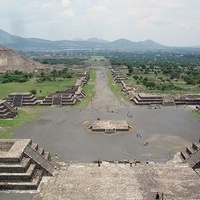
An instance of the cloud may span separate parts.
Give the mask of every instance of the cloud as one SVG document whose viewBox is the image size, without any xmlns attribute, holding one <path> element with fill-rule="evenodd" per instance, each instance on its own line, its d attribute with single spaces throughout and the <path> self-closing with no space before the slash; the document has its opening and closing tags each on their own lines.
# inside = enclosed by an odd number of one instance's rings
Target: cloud
<svg viewBox="0 0 200 200">
<path fill-rule="evenodd" d="M 69 6 L 71 4 L 70 0 L 61 0 L 61 5 L 67 7 L 65 6 Z"/>
<path fill-rule="evenodd" d="M 96 14 L 101 13 L 107 10 L 108 9 L 104 6 L 98 5 L 96 6 L 92 6 L 94 7 L 89 8 L 89 12 L 92 14 Z"/>
<path fill-rule="evenodd" d="M 67 9 L 69 10 L 65 10 L 60 13 L 60 15 L 62 18 L 69 17 L 73 17 L 74 15 L 74 11 L 71 9 Z"/>
<path fill-rule="evenodd" d="M 51 8 L 55 5 L 54 2 L 47 2 L 49 3 L 45 3 L 41 6 L 44 8 Z"/>
<path fill-rule="evenodd" d="M 195 43 L 200 44 L 200 27 L 199 23 L 200 15 L 200 0 L 194 0 L 190 1 L 186 0 L 105 0 L 22 0 L 1 0 L 0 13 L 0 28 L 4 29 L 12 34 L 17 34 L 24 37 L 36 37 L 56 40 L 57 39 L 72 39 L 78 37 L 82 37 L 85 39 L 92 37 L 99 37 L 103 39 L 113 40 L 125 37 L 133 41 L 148 39 L 152 39 L 165 44 L 176 44 L 187 43 Z M 25 27 L 20 29 L 13 28 L 13 27 L 17 20 L 19 27 Z M 62 25 L 67 21 L 67 26 Z"/>
</svg>

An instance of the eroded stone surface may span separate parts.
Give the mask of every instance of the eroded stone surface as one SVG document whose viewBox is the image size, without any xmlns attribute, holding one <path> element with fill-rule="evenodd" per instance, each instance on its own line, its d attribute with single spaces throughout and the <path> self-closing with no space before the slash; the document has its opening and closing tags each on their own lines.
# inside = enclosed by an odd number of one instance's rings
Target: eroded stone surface
<svg viewBox="0 0 200 200">
<path fill-rule="evenodd" d="M 107 200 L 116 200 L 121 199 L 125 200 L 142 199 L 151 199 L 155 198 L 155 192 L 163 193 L 166 199 L 200 199 L 200 194 L 199 190 L 200 186 L 200 178 L 194 171 L 185 164 L 182 164 L 177 154 L 174 159 L 164 164 L 146 163 L 134 165 L 131 168 L 129 164 L 112 164 L 105 162 L 103 162 L 100 168 L 97 164 L 72 164 L 66 169 L 60 171 L 56 177 L 52 178 L 41 186 L 41 191 L 35 195 L 34 200 L 52 200 L 56 199 L 65 200 L 100 200 L 98 199 Z"/>
</svg>

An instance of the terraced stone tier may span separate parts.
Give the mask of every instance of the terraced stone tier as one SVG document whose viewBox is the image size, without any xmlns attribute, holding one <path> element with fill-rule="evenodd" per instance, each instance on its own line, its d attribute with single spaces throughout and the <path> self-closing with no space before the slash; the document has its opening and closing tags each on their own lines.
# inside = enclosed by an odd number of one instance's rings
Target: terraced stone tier
<svg viewBox="0 0 200 200">
<path fill-rule="evenodd" d="M 55 170 L 54 171 L 54 166 L 50 162 L 50 154 L 44 151 L 44 148 L 40 148 L 37 143 L 32 143 L 32 140 L 28 139 L 5 139 L 0 141 L 0 189 L 2 190 L 11 189 L 15 190 L 16 189 L 37 189 L 43 175 L 53 175 Z"/>
</svg>

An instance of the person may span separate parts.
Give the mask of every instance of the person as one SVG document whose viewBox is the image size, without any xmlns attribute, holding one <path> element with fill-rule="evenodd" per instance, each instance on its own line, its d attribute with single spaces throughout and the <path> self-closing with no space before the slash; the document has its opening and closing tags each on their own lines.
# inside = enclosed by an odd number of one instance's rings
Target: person
<svg viewBox="0 0 200 200">
<path fill-rule="evenodd" d="M 131 168 L 132 166 L 132 161 L 129 161 L 130 165 Z"/>
<path fill-rule="evenodd" d="M 124 164 L 126 165 L 127 161 L 126 157 L 124 160 Z"/>
<path fill-rule="evenodd" d="M 157 191 L 155 199 L 159 199 L 158 200 L 160 199 L 159 193 Z"/>
<path fill-rule="evenodd" d="M 99 159 L 98 158 L 97 164 L 98 162 L 98 167 L 100 167 L 100 163 L 101 163 Z"/>
</svg>

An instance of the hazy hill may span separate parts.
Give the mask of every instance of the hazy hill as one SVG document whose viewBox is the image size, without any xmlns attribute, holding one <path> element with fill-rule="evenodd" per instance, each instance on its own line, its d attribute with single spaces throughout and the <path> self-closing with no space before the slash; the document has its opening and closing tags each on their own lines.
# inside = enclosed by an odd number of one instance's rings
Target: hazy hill
<svg viewBox="0 0 200 200">
<path fill-rule="evenodd" d="M 90 39 L 85 40 L 89 42 L 100 43 L 109 43 L 109 41 L 101 39 L 95 38 L 88 38 Z"/>
<path fill-rule="evenodd" d="M 74 40 L 67 40 L 53 41 L 41 39 L 33 38 L 23 38 L 18 36 L 12 35 L 0 29 L 0 44 L 16 50 L 33 50 L 37 51 L 44 50 L 52 50 L 73 49 L 93 49 L 97 48 L 102 49 L 108 49 L 113 50 L 118 49 L 122 50 L 147 49 L 159 49 L 168 48 L 151 40 L 142 41 L 138 42 L 133 42 L 124 38 L 111 42 L 104 40 L 96 38 L 91 38 L 87 40 L 78 39 Z"/>
<path fill-rule="evenodd" d="M 159 48 L 157 49 L 161 48 L 165 48 L 167 46 L 162 45 L 151 40 L 144 40 L 146 41 L 141 41 L 137 43 L 141 45 L 144 47 L 150 48 L 148 47 L 155 48 Z"/>
<path fill-rule="evenodd" d="M 0 46 L 0 72 L 13 71 L 17 70 L 19 71 L 23 71 L 30 72 L 34 71 L 43 67 L 41 64 L 36 62 L 29 58 L 22 56 L 18 55 L 17 53 L 10 49 L 1 45 Z"/>
</svg>

